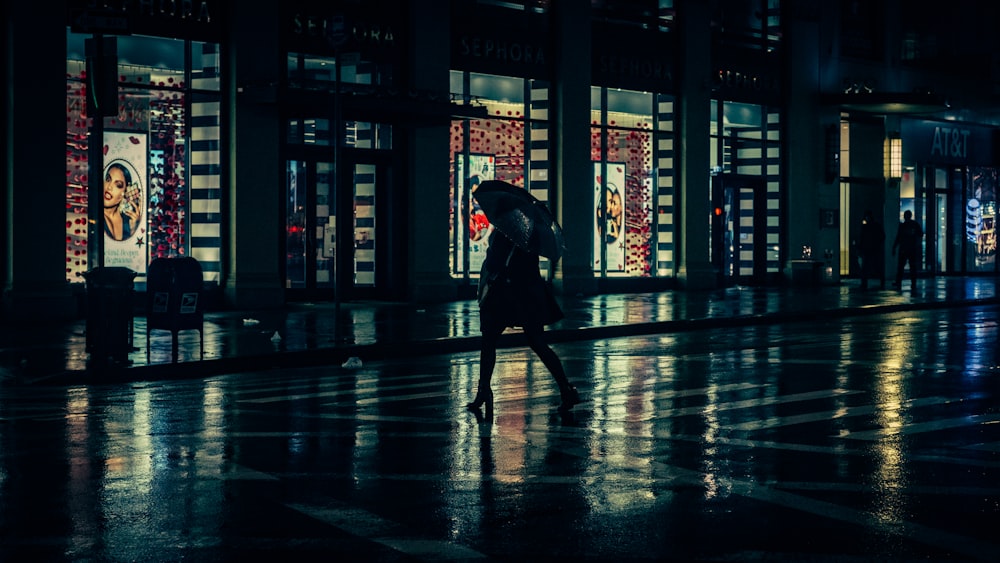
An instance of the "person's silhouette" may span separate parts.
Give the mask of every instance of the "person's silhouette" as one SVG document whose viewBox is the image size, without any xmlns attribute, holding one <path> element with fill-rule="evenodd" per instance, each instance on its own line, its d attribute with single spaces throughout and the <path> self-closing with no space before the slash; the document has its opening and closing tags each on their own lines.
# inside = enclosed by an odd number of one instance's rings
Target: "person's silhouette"
<svg viewBox="0 0 1000 563">
<path fill-rule="evenodd" d="M 921 226 L 914 220 L 912 211 L 906 210 L 904 214 L 904 220 L 899 226 L 893 245 L 892 251 L 895 256 L 898 249 L 895 289 L 901 289 L 904 267 L 908 264 L 911 283 L 911 290 L 915 289 L 917 273 L 920 267 L 920 252 L 923 233 Z"/>
<path fill-rule="evenodd" d="M 577 389 L 569 383 L 560 359 L 545 341 L 544 326 L 563 319 L 563 313 L 540 274 L 538 254 L 521 249 L 499 230 L 495 229 L 490 236 L 488 250 L 482 267 L 479 288 L 480 322 L 482 335 L 481 344 L 480 373 L 476 398 L 466 407 L 476 411 L 485 405 L 488 414 L 492 414 L 493 394 L 490 384 L 495 367 L 498 339 L 507 327 L 521 327 L 531 348 L 551 373 L 559 387 L 561 399 L 559 411 L 567 411 L 581 401 Z"/>
<path fill-rule="evenodd" d="M 885 235 L 884 230 L 871 211 L 865 211 L 860 232 L 858 249 L 861 259 L 861 289 L 867 289 L 869 279 L 878 278 L 881 283 L 881 288 L 885 290 L 886 280 L 884 259 L 885 251 Z"/>
</svg>

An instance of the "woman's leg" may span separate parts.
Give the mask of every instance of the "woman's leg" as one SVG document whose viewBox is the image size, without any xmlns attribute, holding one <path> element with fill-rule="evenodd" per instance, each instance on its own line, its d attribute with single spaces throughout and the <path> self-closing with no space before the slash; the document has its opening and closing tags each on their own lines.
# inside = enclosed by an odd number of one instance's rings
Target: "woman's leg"
<svg viewBox="0 0 1000 563">
<path fill-rule="evenodd" d="M 490 385 L 495 366 L 498 340 L 504 329 L 502 326 L 495 326 L 484 319 L 482 327 L 480 362 L 480 373 L 476 397 L 473 402 L 468 404 L 468 408 L 477 409 L 486 402 L 488 410 L 492 408 L 492 393 Z"/>
<path fill-rule="evenodd" d="M 555 379 L 561 390 L 569 385 L 562 363 L 555 352 L 548 345 L 545 341 L 544 332 L 544 328 L 540 326 L 527 327 L 526 325 L 524 332 L 530 347 L 541 360 L 545 366 Z"/>
<path fill-rule="evenodd" d="M 523 328 L 530 347 L 540 359 L 554 378 L 559 388 L 562 402 L 559 410 L 567 410 L 581 401 L 577 391 L 569 382 L 562 363 L 558 356 L 545 341 L 544 334 L 544 327 L 539 325 Z"/>
</svg>

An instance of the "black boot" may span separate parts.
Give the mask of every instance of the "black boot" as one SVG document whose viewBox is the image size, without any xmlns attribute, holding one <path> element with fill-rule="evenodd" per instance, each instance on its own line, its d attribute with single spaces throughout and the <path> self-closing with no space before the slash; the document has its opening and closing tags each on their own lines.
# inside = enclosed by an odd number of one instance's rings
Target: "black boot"
<svg viewBox="0 0 1000 563">
<path fill-rule="evenodd" d="M 493 412 L 493 392 L 488 386 L 484 387 L 481 386 L 477 392 L 476 396 L 473 402 L 471 402 L 466 405 L 467 409 L 476 411 L 485 405 L 488 413 Z"/>
<path fill-rule="evenodd" d="M 565 412 L 571 410 L 576 405 L 580 403 L 581 401 L 578 391 L 575 387 L 568 385 L 561 389 L 561 403 L 559 406 L 559 411 Z"/>
</svg>

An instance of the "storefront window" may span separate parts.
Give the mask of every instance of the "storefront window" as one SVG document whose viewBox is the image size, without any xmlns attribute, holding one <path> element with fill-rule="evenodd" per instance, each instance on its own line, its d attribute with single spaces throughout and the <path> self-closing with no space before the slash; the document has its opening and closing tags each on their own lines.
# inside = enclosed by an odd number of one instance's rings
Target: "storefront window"
<svg viewBox="0 0 1000 563">
<path fill-rule="evenodd" d="M 654 108 L 654 94 L 593 87 L 592 92 L 591 158 L 593 163 L 595 239 L 593 245 L 593 269 L 599 276 L 640 277 L 672 274 L 672 155 L 672 101 L 660 96 Z"/>
<path fill-rule="evenodd" d="M 781 41 L 780 0 L 721 0 L 714 4 L 713 29 L 719 36 L 720 43 L 728 48 L 754 48 L 769 51 L 776 49 Z"/>
<path fill-rule="evenodd" d="M 452 94 L 469 104 L 485 108 L 486 117 L 453 120 L 451 127 L 451 178 L 450 265 L 453 278 L 477 277 L 486 251 L 490 224 L 475 201 L 474 192 L 484 180 L 502 180 L 529 190 L 538 199 L 548 202 L 548 159 L 547 112 L 533 108 L 533 101 L 547 101 L 547 85 L 538 81 L 461 72 L 452 72 Z M 526 158 L 525 147 L 531 145 L 531 154 Z M 548 267 L 547 261 L 543 260 L 543 269 Z"/>
<path fill-rule="evenodd" d="M 969 270 L 975 272 L 992 272 L 995 268 L 997 243 L 996 234 L 996 223 L 998 172 L 996 168 L 972 167 L 969 171 L 969 188 L 965 198 L 965 239 L 968 250 L 966 254 L 970 257 Z"/>
<path fill-rule="evenodd" d="M 338 77 L 337 58 L 313 54 L 290 52 L 287 55 L 287 74 L 288 86 L 294 89 L 335 91 Z M 356 92 L 360 86 L 383 86 L 390 85 L 392 81 L 391 65 L 378 63 L 353 57 L 340 57 L 340 86 L 344 93 Z M 368 91 L 362 88 L 362 92 Z"/>
<path fill-rule="evenodd" d="M 287 82 L 289 88 L 297 90 L 318 90 L 346 96 L 362 93 L 384 92 L 381 88 L 391 83 L 391 66 L 370 61 L 350 59 L 344 57 L 340 58 L 341 69 L 337 68 L 337 58 L 304 53 L 290 52 L 287 56 Z M 329 117 L 310 116 L 306 117 L 292 115 L 286 121 L 286 140 L 289 144 L 327 146 L 332 145 L 336 124 L 333 118 L 334 106 L 327 110 Z M 392 130 L 389 124 L 347 120 L 340 123 L 342 137 L 340 146 L 387 150 L 392 148 Z M 338 71 L 340 82 L 338 86 Z"/>
<path fill-rule="evenodd" d="M 104 170 L 101 174 L 124 188 L 118 206 L 122 221 L 109 221 L 105 236 L 104 266 L 126 266 L 138 272 L 137 283 L 142 284 L 147 263 L 156 257 L 193 256 L 201 262 L 206 282 L 220 280 L 221 240 L 219 145 L 219 72 L 218 49 L 214 44 L 139 36 L 117 37 L 118 61 L 118 114 L 104 119 Z M 67 132 L 66 169 L 67 217 L 67 280 L 82 283 L 84 273 L 96 265 L 97 258 L 87 256 L 87 239 L 90 127 L 91 116 L 87 115 L 85 41 L 89 36 L 67 32 Z"/>
<path fill-rule="evenodd" d="M 287 55 L 288 87 L 296 89 L 333 89 L 336 84 L 336 59 L 332 57 L 291 52 Z"/>
</svg>

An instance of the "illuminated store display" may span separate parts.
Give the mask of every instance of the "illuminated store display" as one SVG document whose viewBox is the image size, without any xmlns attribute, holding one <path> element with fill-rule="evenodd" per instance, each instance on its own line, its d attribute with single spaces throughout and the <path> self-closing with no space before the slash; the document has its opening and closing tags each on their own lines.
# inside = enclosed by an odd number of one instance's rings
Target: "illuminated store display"
<svg viewBox="0 0 1000 563">
<path fill-rule="evenodd" d="M 979 271 L 993 271 L 996 258 L 996 193 L 998 172 L 996 168 L 974 167 L 969 170 L 971 196 L 966 200 L 965 225 L 967 244 L 971 246 L 972 263 L 969 268 Z"/>
<path fill-rule="evenodd" d="M 456 214 L 460 233 L 468 229 L 469 265 L 471 271 L 479 271 L 485 258 L 491 226 L 485 214 L 480 207 L 475 197 L 476 190 L 483 181 L 496 179 L 496 156 L 475 154 L 469 156 L 468 174 L 463 164 L 466 159 L 460 158 L 456 160 L 456 176 L 455 181 L 458 188 L 452 194 L 460 200 L 454 202 L 455 208 L 469 211 Z"/>
<path fill-rule="evenodd" d="M 104 119 L 104 176 L 130 176 L 123 201 L 115 204 L 121 223 L 112 212 L 107 215 L 115 225 L 106 235 L 104 266 L 124 266 L 140 273 L 136 281 L 142 283 L 146 266 L 153 258 L 192 255 L 202 263 L 206 281 L 217 281 L 220 269 L 219 130 L 219 93 L 218 52 L 214 45 L 161 38 L 134 36 L 119 38 L 118 114 Z M 86 64 L 83 45 L 86 36 L 68 32 L 67 72 L 66 169 L 66 278 L 73 283 L 84 282 L 83 274 L 96 265 L 98 259 L 87 255 L 90 118 L 86 106 Z M 107 189 L 100 195 L 107 202 L 118 196 Z"/>
<path fill-rule="evenodd" d="M 487 109 L 488 118 L 452 120 L 450 137 L 451 167 L 450 258 L 451 272 L 454 277 L 477 277 L 486 251 L 489 226 L 484 217 L 477 213 L 474 192 L 480 182 L 495 179 L 531 189 L 536 197 L 545 200 L 546 183 L 526 183 L 525 128 L 524 79 L 472 74 L 470 80 L 470 96 Z M 532 126 L 539 127 L 537 122 Z"/>
<path fill-rule="evenodd" d="M 592 94 L 591 160 L 594 164 L 595 205 L 598 222 L 595 232 L 593 263 L 594 271 L 610 276 L 649 277 L 654 274 L 653 267 L 655 258 L 667 272 L 671 256 L 671 244 L 664 244 L 658 258 L 654 252 L 654 233 L 661 234 L 668 241 L 672 215 L 667 211 L 672 195 L 671 189 L 672 169 L 667 165 L 658 171 L 654 169 L 653 96 L 647 93 L 594 88 Z M 663 180 L 659 196 L 655 198 L 654 180 L 657 176 Z M 654 211 L 658 206 L 661 213 L 662 225 L 654 225 Z M 660 121 L 660 131 L 666 131 L 671 122 L 669 118 Z M 661 166 L 672 162 L 665 150 L 660 159 Z M 659 141 L 667 139 L 669 135 L 663 134 Z"/>
</svg>

